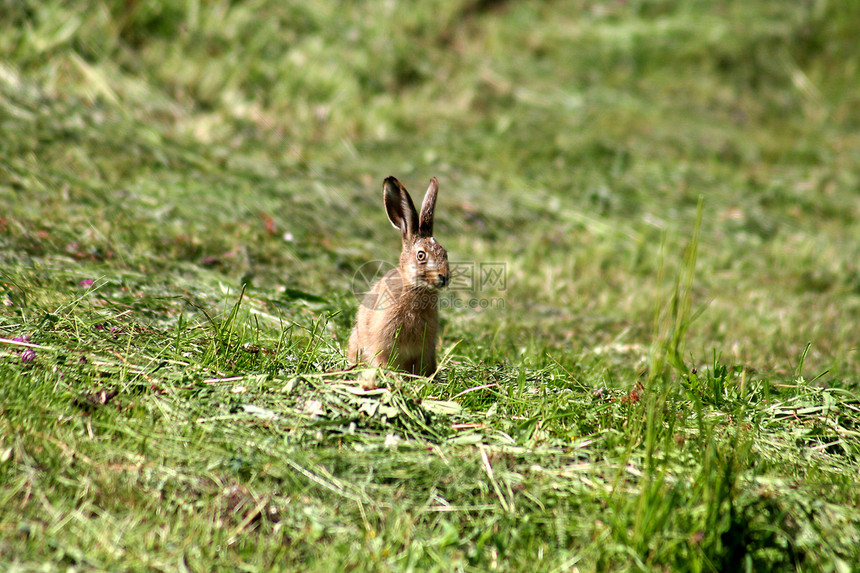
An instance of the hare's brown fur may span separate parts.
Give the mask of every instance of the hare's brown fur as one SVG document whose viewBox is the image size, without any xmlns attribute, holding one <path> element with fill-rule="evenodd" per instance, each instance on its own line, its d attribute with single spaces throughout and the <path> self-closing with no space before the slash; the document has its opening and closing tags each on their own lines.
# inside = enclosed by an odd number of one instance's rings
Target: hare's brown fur
<svg viewBox="0 0 860 573">
<path fill-rule="evenodd" d="M 402 250 L 398 268 L 391 270 L 374 286 L 361 303 L 349 341 L 348 358 L 352 364 L 368 364 L 374 366 L 388 366 L 411 373 L 429 376 L 436 370 L 436 342 L 439 324 L 438 303 L 438 289 L 447 285 L 450 275 L 446 250 L 432 237 L 433 219 L 438 182 L 432 178 L 419 216 L 408 193 L 395 177 L 388 177 L 384 184 L 384 203 L 392 224 L 401 230 Z"/>
</svg>

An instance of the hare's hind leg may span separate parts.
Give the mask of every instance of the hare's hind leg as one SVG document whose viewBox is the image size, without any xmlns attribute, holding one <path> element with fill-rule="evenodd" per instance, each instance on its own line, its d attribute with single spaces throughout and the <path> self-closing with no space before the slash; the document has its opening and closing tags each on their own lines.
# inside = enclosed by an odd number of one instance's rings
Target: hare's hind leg
<svg viewBox="0 0 860 573">
<path fill-rule="evenodd" d="M 347 358 L 348 363 L 352 366 L 358 365 L 359 361 L 359 352 L 358 337 L 357 328 L 354 328 L 351 333 L 348 341 Z"/>
<path fill-rule="evenodd" d="M 422 359 L 421 370 L 421 375 L 428 377 L 432 376 L 436 372 L 437 366 L 436 356 L 435 353 L 435 349 L 431 349 L 429 353 Z"/>
<path fill-rule="evenodd" d="M 423 355 L 415 357 L 403 365 L 403 370 L 410 373 L 423 376 L 428 377 L 435 373 L 437 365 L 435 353 L 435 349 L 431 348 L 425 348 Z"/>
</svg>

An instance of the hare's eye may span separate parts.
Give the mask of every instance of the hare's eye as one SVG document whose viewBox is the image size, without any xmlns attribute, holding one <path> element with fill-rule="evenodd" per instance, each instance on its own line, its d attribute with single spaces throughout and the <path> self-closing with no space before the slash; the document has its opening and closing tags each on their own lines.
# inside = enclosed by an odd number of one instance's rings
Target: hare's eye
<svg viewBox="0 0 860 573">
<path fill-rule="evenodd" d="M 421 250 L 419 250 L 416 255 L 418 262 L 422 263 L 426 261 L 427 259 L 427 255 L 425 251 Z"/>
</svg>

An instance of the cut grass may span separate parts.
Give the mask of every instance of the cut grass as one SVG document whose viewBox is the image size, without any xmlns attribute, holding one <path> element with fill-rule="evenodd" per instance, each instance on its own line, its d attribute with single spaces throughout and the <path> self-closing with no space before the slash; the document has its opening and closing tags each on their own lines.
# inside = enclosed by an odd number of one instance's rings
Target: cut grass
<svg viewBox="0 0 860 573">
<path fill-rule="evenodd" d="M 857 14 L 846 4 L 636 2 L 600 5 L 527 2 L 314 4 L 255 2 L 167 4 L 143 0 L 125 3 L 16 3 L 0 29 L 0 170 L 0 554 L 11 569 L 312 570 L 532 570 L 849 571 L 860 559 L 857 320 L 860 312 L 857 230 Z M 378 186 L 391 173 L 416 189 L 433 174 L 441 181 L 437 234 L 453 258 L 478 272 L 471 288 L 451 292 L 443 316 L 443 368 L 431 379 L 384 374 L 382 390 L 362 392 L 341 351 L 357 307 L 355 273 L 367 260 L 395 261 L 399 240 L 385 220 Z M 481 263 L 503 263 L 505 283 L 481 279 Z"/>
</svg>

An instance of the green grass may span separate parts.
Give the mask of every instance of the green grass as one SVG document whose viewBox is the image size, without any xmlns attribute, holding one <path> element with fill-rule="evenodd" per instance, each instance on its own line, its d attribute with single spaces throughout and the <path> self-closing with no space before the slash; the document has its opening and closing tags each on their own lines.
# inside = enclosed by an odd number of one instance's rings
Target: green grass
<svg viewBox="0 0 860 573">
<path fill-rule="evenodd" d="M 341 3 L 339 2 L 0 2 L 0 452 L 0 568 L 12 570 L 607 571 L 852 571 L 860 560 L 860 253 L 857 193 L 860 180 L 859 12 L 853 2 L 461 2 Z M 381 181 L 392 173 L 419 195 L 434 174 L 441 181 L 436 234 L 454 262 L 504 264 L 506 282 L 453 291 L 442 315 L 442 369 L 433 379 L 384 374 L 378 391 L 362 392 L 356 372 L 345 372 L 344 347 L 357 306 L 352 276 L 368 260 L 396 261 L 399 244 L 381 206 Z"/>
</svg>

